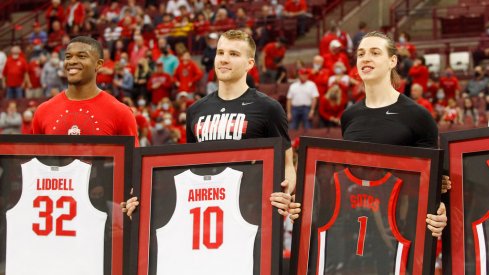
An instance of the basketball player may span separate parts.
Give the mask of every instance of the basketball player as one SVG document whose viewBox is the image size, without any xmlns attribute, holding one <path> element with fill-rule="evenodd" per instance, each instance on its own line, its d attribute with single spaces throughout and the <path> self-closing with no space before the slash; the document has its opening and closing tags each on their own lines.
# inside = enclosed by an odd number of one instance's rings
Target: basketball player
<svg viewBox="0 0 489 275">
<path fill-rule="evenodd" d="M 111 95 L 98 88 L 96 84 L 96 74 L 104 62 L 102 48 L 99 42 L 89 37 L 80 36 L 71 40 L 66 49 L 64 64 L 64 68 L 68 83 L 67 89 L 39 106 L 34 115 L 32 127 L 34 134 L 79 135 L 123 135 L 134 136 L 136 144 L 138 145 L 136 120 L 130 109 Z"/>
<path fill-rule="evenodd" d="M 222 34 L 218 41 L 216 58 L 214 62 L 216 74 L 219 83 L 218 91 L 205 97 L 190 107 L 187 112 L 187 122 L 186 133 L 188 142 L 203 142 L 217 140 L 236 140 L 254 138 L 283 137 L 286 143 L 285 179 L 281 184 L 285 192 L 272 193 L 270 199 L 272 205 L 278 208 L 278 212 L 283 215 L 288 215 L 287 211 L 291 200 L 291 194 L 295 189 L 296 174 L 292 158 L 293 154 L 288 133 L 287 119 L 284 110 L 278 102 L 253 88 L 249 88 L 246 82 L 247 72 L 252 69 L 255 63 L 254 59 L 256 46 L 252 38 L 243 31 L 231 30 Z M 127 201 L 126 205 L 122 204 L 123 210 L 130 217 L 138 204 L 137 198 L 133 197 Z M 211 127 L 217 118 L 220 123 L 233 124 L 233 127 Z"/>
<path fill-rule="evenodd" d="M 394 87 L 399 79 L 396 69 L 397 61 L 395 44 L 390 38 L 379 32 L 370 32 L 364 36 L 357 50 L 357 68 L 365 86 L 366 98 L 346 110 L 342 115 L 341 122 L 343 138 L 347 140 L 407 146 L 437 148 L 438 130 L 436 123 L 428 112 L 404 95 L 396 91 Z M 428 214 L 426 221 L 434 237 L 440 236 L 447 223 L 445 204 L 441 203 L 436 215 Z M 295 219 L 300 212 L 300 203 L 291 203 L 289 212 Z M 442 177 L 442 193 L 446 192 L 452 185 L 447 175 Z"/>
</svg>

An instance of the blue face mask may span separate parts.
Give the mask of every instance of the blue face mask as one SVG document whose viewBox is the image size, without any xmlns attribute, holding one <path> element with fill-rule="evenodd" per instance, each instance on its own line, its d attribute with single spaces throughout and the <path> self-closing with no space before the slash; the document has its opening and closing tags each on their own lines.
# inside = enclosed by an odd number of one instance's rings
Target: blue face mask
<svg viewBox="0 0 489 275">
<path fill-rule="evenodd" d="M 343 72 L 344 71 L 340 68 L 335 68 L 334 70 L 335 74 L 342 74 Z"/>
</svg>

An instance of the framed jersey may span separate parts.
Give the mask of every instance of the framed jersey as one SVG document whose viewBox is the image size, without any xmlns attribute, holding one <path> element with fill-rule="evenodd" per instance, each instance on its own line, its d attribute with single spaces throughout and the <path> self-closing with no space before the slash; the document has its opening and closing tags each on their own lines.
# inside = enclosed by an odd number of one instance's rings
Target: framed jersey
<svg viewBox="0 0 489 275">
<path fill-rule="evenodd" d="M 303 137 L 300 140 L 296 199 L 302 204 L 301 216 L 294 225 L 290 274 L 424 274 L 433 274 L 435 257 L 436 240 L 426 226 L 426 217 L 428 213 L 436 213 L 440 197 L 441 161 L 442 150 L 435 150 L 327 139 Z"/>
<path fill-rule="evenodd" d="M 140 208 L 133 218 L 133 246 L 132 251 L 137 251 L 137 257 L 133 257 L 131 274 L 145 275 L 150 274 L 243 274 L 250 275 L 280 274 L 282 226 L 282 218 L 270 204 L 270 194 L 281 190 L 280 183 L 283 179 L 284 167 L 284 150 L 280 138 L 233 141 L 217 141 L 209 143 L 174 145 L 137 149 L 135 155 L 135 169 L 134 182 L 138 184 L 135 191 L 140 200 Z"/>
<path fill-rule="evenodd" d="M 444 274 L 487 274 L 489 270 L 489 259 L 488 255 L 489 241 L 488 237 L 489 223 L 489 207 L 487 200 L 489 193 L 489 128 L 484 128 L 471 130 L 451 132 L 441 134 L 442 147 L 447 151 L 445 158 L 445 167 L 452 182 L 452 188 L 448 194 L 447 211 L 449 223 L 443 235 L 443 268 Z"/>
<path fill-rule="evenodd" d="M 129 227 L 128 220 L 124 221 L 119 203 L 129 196 L 132 158 L 134 143 L 134 137 L 80 136 L 0 135 L 0 274 L 80 274 L 123 275 L 128 265 L 124 258 L 128 257 L 129 235 L 124 233 L 124 229 Z"/>
</svg>

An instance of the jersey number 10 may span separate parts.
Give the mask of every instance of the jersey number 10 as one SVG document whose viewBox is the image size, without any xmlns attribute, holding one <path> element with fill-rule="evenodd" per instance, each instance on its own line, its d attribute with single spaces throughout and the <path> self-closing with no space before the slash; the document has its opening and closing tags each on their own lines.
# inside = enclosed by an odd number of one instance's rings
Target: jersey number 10
<svg viewBox="0 0 489 275">
<path fill-rule="evenodd" d="M 48 236 L 53 230 L 53 200 L 48 196 L 39 196 L 34 199 L 33 204 L 33 208 L 40 208 L 43 202 L 45 206 L 45 210 L 39 212 L 39 217 L 44 219 L 44 224 L 42 227 L 40 223 L 33 223 L 32 228 L 35 233 L 40 236 Z M 76 236 L 76 230 L 67 230 L 63 229 L 63 221 L 70 221 L 76 216 L 77 212 L 77 205 L 76 201 L 73 197 L 69 196 L 61 196 L 56 202 L 56 208 L 60 209 L 64 208 L 66 202 L 68 205 L 69 213 L 60 215 L 56 219 L 56 223 L 55 236 Z"/>
<path fill-rule="evenodd" d="M 217 206 L 212 206 L 205 209 L 203 213 L 203 245 L 209 249 L 217 249 L 222 245 L 223 241 L 223 212 L 221 208 Z M 201 207 L 197 207 L 190 210 L 190 214 L 193 215 L 193 234 L 192 249 L 196 250 L 200 249 L 200 244 L 201 220 Z M 211 241 L 211 214 L 215 214 L 215 236 L 214 241 Z"/>
</svg>

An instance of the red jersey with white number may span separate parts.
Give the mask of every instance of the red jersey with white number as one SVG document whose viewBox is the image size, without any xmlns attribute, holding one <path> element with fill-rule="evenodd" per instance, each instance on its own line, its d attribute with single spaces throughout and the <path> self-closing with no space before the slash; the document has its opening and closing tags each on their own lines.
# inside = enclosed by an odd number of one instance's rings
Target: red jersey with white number
<svg viewBox="0 0 489 275">
<path fill-rule="evenodd" d="M 7 225 L 6 266 L 6 274 L 13 275 L 24 275 L 28 274 L 45 275 L 88 275 L 103 275 L 103 259 L 104 231 L 107 214 L 96 209 L 92 206 L 88 194 L 88 185 L 91 166 L 79 160 L 75 160 L 71 163 L 62 167 L 45 166 L 35 158 L 21 165 L 22 171 L 22 194 L 17 204 L 6 213 Z"/>
<path fill-rule="evenodd" d="M 157 241 L 158 245 L 157 270 L 158 275 L 174 274 L 187 275 L 195 274 L 234 275 L 253 275 L 253 249 L 258 226 L 249 223 L 242 218 L 239 206 L 239 194 L 242 172 L 227 167 L 222 173 L 211 176 L 203 176 L 195 175 L 189 170 L 175 176 L 176 196 L 176 206 L 172 217 L 166 225 L 156 230 Z"/>
<path fill-rule="evenodd" d="M 348 168 L 334 174 L 334 181 L 336 193 L 335 209 L 331 219 L 323 226 L 318 229 L 318 257 L 316 274 L 328 274 L 338 272 L 343 272 L 347 274 L 405 274 L 410 241 L 404 239 L 397 229 L 395 211 L 400 188 L 402 184 L 401 180 L 388 173 L 382 179 L 375 181 L 369 181 L 356 178 Z"/>
</svg>

